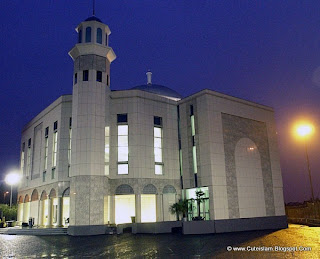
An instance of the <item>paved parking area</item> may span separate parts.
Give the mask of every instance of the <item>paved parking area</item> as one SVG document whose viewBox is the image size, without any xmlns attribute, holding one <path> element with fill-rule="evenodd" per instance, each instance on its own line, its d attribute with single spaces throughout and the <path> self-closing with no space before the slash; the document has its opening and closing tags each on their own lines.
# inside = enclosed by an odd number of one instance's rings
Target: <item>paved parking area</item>
<svg viewBox="0 0 320 259">
<path fill-rule="evenodd" d="M 106 236 L 80 237 L 60 236 L 28 236 L 0 235 L 0 252 L 1 258 L 142 258 L 164 258 L 168 257 L 175 258 L 213 257 L 224 258 L 291 258 L 295 256 L 302 258 L 320 258 L 320 227 L 310 227 L 298 225 L 291 225 L 288 229 L 276 231 L 257 231 L 203 235 L 198 235 L 186 236 L 179 234 L 164 234 L 158 235 L 136 234 L 138 235 L 129 234 Z M 256 251 L 257 249 L 266 251 Z"/>
</svg>

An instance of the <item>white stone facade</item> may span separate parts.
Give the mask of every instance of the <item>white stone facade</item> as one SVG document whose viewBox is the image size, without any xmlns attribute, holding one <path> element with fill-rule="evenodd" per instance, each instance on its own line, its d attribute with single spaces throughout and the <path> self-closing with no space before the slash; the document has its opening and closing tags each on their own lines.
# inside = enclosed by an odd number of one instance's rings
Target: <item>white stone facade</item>
<svg viewBox="0 0 320 259">
<path fill-rule="evenodd" d="M 208 90 L 203 90 L 182 100 L 179 96 L 166 95 L 167 88 L 148 84 L 142 90 L 138 88 L 120 91 L 110 91 L 110 64 L 116 57 L 112 49 L 108 45 L 110 29 L 99 20 L 91 17 L 78 26 L 79 41 L 69 53 L 74 61 L 74 78 L 73 93 L 59 98 L 28 123 L 23 129 L 21 145 L 21 165 L 23 180 L 19 188 L 18 221 L 27 222 L 29 217 L 34 218 L 36 225 L 43 226 L 95 227 L 110 224 L 128 223 L 132 220 L 138 222 L 159 222 L 176 220 L 175 215 L 170 214 L 169 207 L 180 198 L 189 199 L 191 205 L 194 190 L 202 189 L 206 194 L 201 206 L 201 217 L 207 220 L 222 220 L 281 216 L 285 215 L 283 198 L 282 181 L 274 117 L 274 113 L 271 108 Z M 195 217 L 197 208 L 189 211 L 189 220 Z M 126 132 L 120 134 L 120 125 L 125 125 Z M 90 41 L 86 42 L 88 35 L 87 30 L 90 26 Z M 156 140 L 156 127 L 161 134 Z M 103 34 L 100 42 L 99 28 Z M 128 157 L 121 160 L 119 156 Z"/>
</svg>

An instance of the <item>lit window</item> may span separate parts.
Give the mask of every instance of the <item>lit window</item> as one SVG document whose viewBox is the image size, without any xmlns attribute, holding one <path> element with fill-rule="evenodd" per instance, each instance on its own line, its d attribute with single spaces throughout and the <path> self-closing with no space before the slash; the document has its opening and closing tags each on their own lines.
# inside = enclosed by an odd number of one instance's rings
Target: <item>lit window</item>
<svg viewBox="0 0 320 259">
<path fill-rule="evenodd" d="M 120 175 L 124 174 L 128 174 L 128 164 L 118 164 L 118 174 Z"/>
<path fill-rule="evenodd" d="M 82 41 L 82 30 L 79 30 L 78 37 L 78 43 L 81 43 Z"/>
<path fill-rule="evenodd" d="M 72 132 L 72 118 L 69 118 L 69 136 L 68 151 L 68 165 L 70 168 L 71 160 L 71 148 Z"/>
<path fill-rule="evenodd" d="M 195 126 L 194 115 L 193 115 L 190 117 L 191 121 L 191 130 L 192 136 L 195 136 L 196 132 L 195 131 Z"/>
<path fill-rule="evenodd" d="M 163 173 L 163 166 L 162 147 L 162 127 L 161 129 L 162 123 L 162 118 L 160 117 L 156 117 L 155 115 L 154 120 L 154 152 L 155 170 L 155 174 L 158 175 L 162 175 Z"/>
<path fill-rule="evenodd" d="M 88 70 L 84 70 L 83 73 L 83 81 L 88 81 L 89 79 L 89 71 Z"/>
<path fill-rule="evenodd" d="M 102 30 L 103 29 L 99 28 L 97 30 L 97 43 L 103 44 L 102 43 Z"/>
<path fill-rule="evenodd" d="M 25 156 L 25 143 L 22 144 L 21 157 L 21 173 L 24 174 L 24 170 Z"/>
<path fill-rule="evenodd" d="M 45 130 L 45 143 L 44 158 L 44 171 L 48 170 L 47 169 L 48 163 L 48 140 L 49 128 L 48 126 Z"/>
<path fill-rule="evenodd" d="M 91 27 L 87 27 L 86 30 L 86 37 L 85 42 L 91 42 Z"/>
<path fill-rule="evenodd" d="M 127 123 L 127 114 L 119 114 L 118 113 L 117 118 L 118 123 L 122 123 L 117 125 L 118 131 L 118 174 L 128 174 L 128 160 L 129 156 L 128 139 L 128 125 L 123 123 Z"/>
<path fill-rule="evenodd" d="M 58 123 L 57 120 L 54 124 L 53 142 L 53 146 L 52 159 L 52 167 L 56 167 L 57 163 L 57 146 L 58 134 L 57 125 L 58 127 Z M 54 172 L 53 173 L 54 175 Z"/>
<path fill-rule="evenodd" d="M 27 157 L 27 168 L 26 177 L 28 178 L 31 172 L 31 137 L 28 141 Z"/>
<path fill-rule="evenodd" d="M 197 155 L 196 146 L 193 146 L 192 152 L 193 158 L 193 168 L 194 174 L 197 174 Z"/>
<path fill-rule="evenodd" d="M 101 71 L 97 71 L 96 74 L 96 81 L 98 82 L 102 82 L 102 72 Z"/>
<path fill-rule="evenodd" d="M 105 175 L 109 175 L 109 161 L 110 145 L 109 147 L 110 139 L 110 134 L 109 129 L 110 129 L 109 127 L 105 127 Z"/>
</svg>

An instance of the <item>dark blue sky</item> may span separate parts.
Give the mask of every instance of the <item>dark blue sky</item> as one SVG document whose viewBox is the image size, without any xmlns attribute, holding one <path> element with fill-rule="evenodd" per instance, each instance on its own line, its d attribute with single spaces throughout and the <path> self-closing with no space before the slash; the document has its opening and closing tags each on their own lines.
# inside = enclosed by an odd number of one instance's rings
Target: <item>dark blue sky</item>
<svg viewBox="0 0 320 259">
<path fill-rule="evenodd" d="M 309 144 L 310 161 L 316 196 L 320 196 L 320 133 L 319 121 L 320 111 L 320 1 L 232 1 L 194 0 L 186 1 L 170 0 L 164 1 L 96 0 L 96 16 L 109 26 L 112 32 L 110 36 L 110 45 L 118 56 L 111 66 L 111 89 L 126 89 L 146 82 L 145 72 L 150 68 L 153 73 L 153 83 L 165 85 L 186 96 L 206 88 L 270 106 L 275 109 L 284 186 L 285 201 L 301 201 L 310 198 L 310 188 L 302 143 L 295 141 L 290 134 L 290 128 L 296 119 L 307 116 L 316 126 L 316 131 Z M 67 54 L 76 42 L 77 36 L 74 28 L 92 13 L 91 0 L 59 0 L 18 1 L 0 0 L 0 54 L 1 60 L 0 71 L 0 179 L 12 166 L 18 166 L 20 138 L 22 127 L 38 113 L 61 95 L 72 93 L 72 60 Z"/>
</svg>

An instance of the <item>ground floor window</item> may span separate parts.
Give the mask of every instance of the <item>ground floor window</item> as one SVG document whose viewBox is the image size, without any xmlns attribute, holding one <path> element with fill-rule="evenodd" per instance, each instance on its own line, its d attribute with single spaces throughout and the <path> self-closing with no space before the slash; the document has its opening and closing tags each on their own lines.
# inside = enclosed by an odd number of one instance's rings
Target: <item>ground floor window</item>
<svg viewBox="0 0 320 259">
<path fill-rule="evenodd" d="M 154 194 L 142 194 L 141 197 L 141 222 L 156 222 L 156 195 Z"/>
<path fill-rule="evenodd" d="M 188 201 L 188 220 L 193 220 L 199 217 L 205 220 L 209 220 L 210 219 L 209 214 L 209 192 L 208 187 L 201 187 L 197 188 L 187 189 L 185 191 L 186 198 Z M 197 192 L 199 195 L 200 191 L 202 195 L 197 196 Z"/>
<path fill-rule="evenodd" d="M 131 217 L 135 217 L 135 195 L 115 195 L 115 223 L 117 224 L 130 223 L 132 222 Z"/>
</svg>

